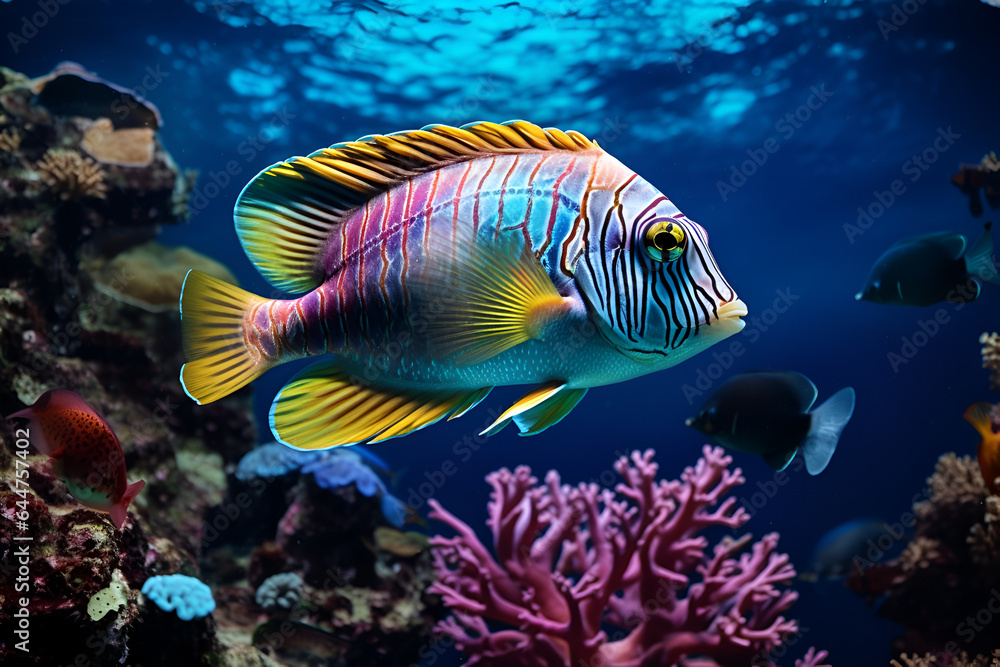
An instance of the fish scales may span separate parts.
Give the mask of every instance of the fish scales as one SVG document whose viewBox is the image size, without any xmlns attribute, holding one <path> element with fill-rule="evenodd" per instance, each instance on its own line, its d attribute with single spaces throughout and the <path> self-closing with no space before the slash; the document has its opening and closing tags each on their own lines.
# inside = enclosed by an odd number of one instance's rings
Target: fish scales
<svg viewBox="0 0 1000 667">
<path fill-rule="evenodd" d="M 585 156 L 540 153 L 525 155 L 505 155 L 468 161 L 415 177 L 366 203 L 341 225 L 341 233 L 333 236 L 326 254 L 329 277 L 319 289 L 299 299 L 266 309 L 267 319 L 251 318 L 256 328 L 278 333 L 296 353 L 305 351 L 301 340 L 326 340 L 326 349 L 347 348 L 357 354 L 383 346 L 399 333 L 398 325 L 405 320 L 409 292 L 427 253 L 447 252 L 460 226 L 477 217 L 481 227 L 497 232 L 520 230 L 534 251 L 548 248 L 542 264 L 558 267 L 567 248 L 562 242 L 573 229 L 588 182 L 600 154 Z M 319 301 L 336 305 L 340 326 L 323 331 L 330 310 L 319 307 Z M 554 274 L 557 288 L 571 279 L 563 274 Z M 270 355 L 280 344 L 271 343 L 260 353 Z M 324 349 L 314 342 L 309 350 Z"/>
<path fill-rule="evenodd" d="M 491 156 L 451 165 L 416 177 L 370 200 L 348 217 L 330 241 L 326 265 L 329 276 L 319 289 L 291 302 L 270 302 L 265 319 L 249 318 L 259 330 L 272 333 L 262 356 L 284 348 L 289 355 L 315 354 L 332 349 L 347 350 L 360 359 L 359 366 L 384 355 L 384 347 L 405 337 L 413 287 L 426 257 L 437 252 L 450 252 L 460 225 L 467 225 L 470 218 L 479 220 L 477 232 L 493 229 L 495 238 L 504 232 L 520 231 L 536 254 L 545 247 L 549 253 L 540 258 L 558 290 L 572 281 L 572 277 L 551 269 L 573 262 L 565 253 L 589 256 L 593 247 L 611 252 L 612 262 L 584 262 L 595 284 L 602 285 L 601 304 L 612 325 L 633 343 L 646 318 L 637 312 L 642 299 L 635 273 L 617 270 L 623 253 L 638 240 L 626 237 L 625 208 L 638 208 L 640 221 L 666 206 L 677 217 L 683 217 L 667 199 L 608 154 L 596 151 L 590 154 L 541 153 Z M 668 293 L 679 295 L 680 318 L 675 314 L 673 336 L 668 329 L 664 339 L 670 348 L 678 348 L 699 328 L 698 316 L 711 317 L 708 291 L 695 289 L 689 271 L 666 267 Z M 498 360 L 489 379 L 509 382 L 521 371 L 524 362 Z M 406 378 L 409 359 L 398 355 L 394 372 L 398 381 L 425 380 L 434 375 Z M 458 377 L 469 374 L 443 368 L 437 379 L 465 382 Z M 320 307 L 320 303 L 334 304 L 339 327 L 328 327 L 329 309 Z M 659 303 L 665 323 L 668 306 Z M 731 289 L 717 297 L 735 296 Z M 465 186 L 470 182 L 479 184 L 475 190 Z M 418 303 L 426 304 L 426 295 L 421 294 Z M 580 234 L 576 244 L 569 234 Z"/>
</svg>

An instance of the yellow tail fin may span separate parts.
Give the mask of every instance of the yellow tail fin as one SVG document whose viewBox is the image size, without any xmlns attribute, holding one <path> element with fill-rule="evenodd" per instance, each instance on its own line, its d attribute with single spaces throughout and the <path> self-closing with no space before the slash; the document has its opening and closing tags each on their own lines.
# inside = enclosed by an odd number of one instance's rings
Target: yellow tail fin
<svg viewBox="0 0 1000 667">
<path fill-rule="evenodd" d="M 272 365 L 246 347 L 243 328 L 246 313 L 265 299 L 195 270 L 190 270 L 185 278 L 180 297 L 183 347 L 188 362 L 181 367 L 180 380 L 185 393 L 200 405 L 220 399 L 249 383 Z"/>
</svg>

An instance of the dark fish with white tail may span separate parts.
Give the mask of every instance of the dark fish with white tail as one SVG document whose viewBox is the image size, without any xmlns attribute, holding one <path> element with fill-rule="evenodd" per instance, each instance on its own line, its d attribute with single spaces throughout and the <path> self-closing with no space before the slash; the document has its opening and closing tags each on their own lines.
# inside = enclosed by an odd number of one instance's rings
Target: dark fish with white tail
<svg viewBox="0 0 1000 667">
<path fill-rule="evenodd" d="M 863 289 L 855 295 L 855 299 L 887 305 L 926 306 L 945 301 L 960 303 L 975 301 L 979 296 L 984 282 L 1000 286 L 1000 278 L 993 260 L 994 248 L 990 223 L 986 223 L 983 233 L 973 246 L 967 250 L 968 240 L 964 234 L 951 232 L 930 234 L 898 241 L 879 258 L 873 267 Z"/>
<path fill-rule="evenodd" d="M 853 414 L 856 392 L 850 387 L 842 389 L 818 407 L 812 408 L 819 393 L 812 381 L 800 373 L 785 371 L 758 371 L 741 374 L 726 381 L 705 403 L 695 417 L 685 422 L 705 435 L 716 444 L 739 452 L 761 455 L 767 464 L 777 470 L 784 470 L 800 450 L 810 475 L 817 475 L 826 468 L 837 446 L 841 433 Z"/>
</svg>

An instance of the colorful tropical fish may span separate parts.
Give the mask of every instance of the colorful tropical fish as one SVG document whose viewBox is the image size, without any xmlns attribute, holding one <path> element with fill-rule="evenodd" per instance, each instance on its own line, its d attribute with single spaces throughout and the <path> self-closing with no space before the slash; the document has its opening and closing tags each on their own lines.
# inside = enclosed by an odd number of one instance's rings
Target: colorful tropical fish
<svg viewBox="0 0 1000 667">
<path fill-rule="evenodd" d="M 125 521 L 129 504 L 146 484 L 143 480 L 128 485 L 123 452 L 118 438 L 104 419 L 79 394 L 66 390 L 50 390 L 41 395 L 32 406 L 9 415 L 7 419 L 24 418 L 29 420 L 30 441 L 38 451 L 52 458 L 54 471 L 66 484 L 69 491 L 78 502 L 98 511 L 109 513 L 116 528 L 121 529 Z"/>
<path fill-rule="evenodd" d="M 439 125 L 391 135 L 371 136 L 279 163 L 261 172 L 242 191 L 235 209 L 236 231 L 249 258 L 273 287 L 305 295 L 291 300 L 267 300 L 192 270 L 180 295 L 186 363 L 180 373 L 185 392 L 199 404 L 218 400 L 284 361 L 327 353 L 337 355 L 298 374 L 279 392 L 270 411 L 270 425 L 277 440 L 301 448 L 322 448 L 397 437 L 470 410 L 496 385 L 539 384 L 483 432 L 494 433 L 513 420 L 523 435 L 536 434 L 560 421 L 591 387 L 615 383 L 672 366 L 741 330 L 746 309 L 717 267 L 704 229 L 684 216 L 670 200 L 583 135 L 514 121 L 505 124 L 477 123 L 458 128 Z"/>
<path fill-rule="evenodd" d="M 979 402 L 970 406 L 963 416 L 981 435 L 982 439 L 978 447 L 978 459 L 984 481 L 991 494 L 1000 496 L 1000 484 L 998 480 L 1000 476 L 1000 433 L 994 432 L 992 416 L 994 406 L 987 402 Z"/>
</svg>

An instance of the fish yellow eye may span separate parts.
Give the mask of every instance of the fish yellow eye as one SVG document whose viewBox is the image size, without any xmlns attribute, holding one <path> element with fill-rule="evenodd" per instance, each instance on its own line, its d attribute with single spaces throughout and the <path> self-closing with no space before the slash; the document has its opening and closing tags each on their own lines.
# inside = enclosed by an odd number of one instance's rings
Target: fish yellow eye
<svg viewBox="0 0 1000 667">
<path fill-rule="evenodd" d="M 686 247 L 686 235 L 681 225 L 671 221 L 661 221 L 651 225 L 646 231 L 643 239 L 646 252 L 654 260 L 658 262 L 672 262 L 680 258 Z"/>
</svg>

